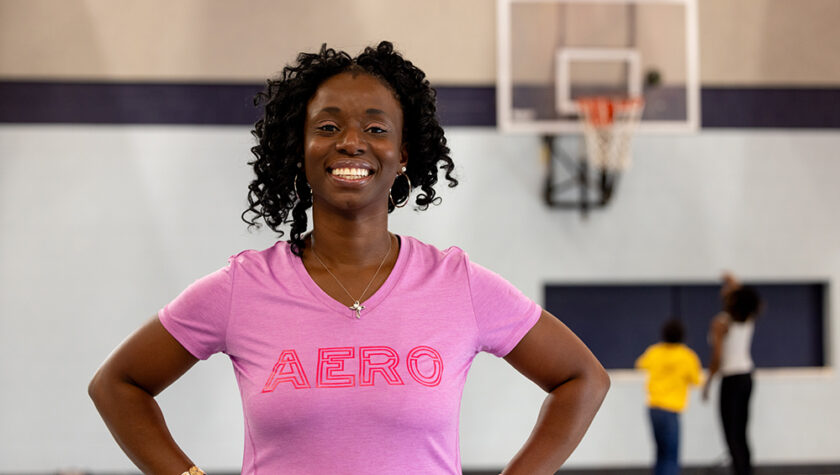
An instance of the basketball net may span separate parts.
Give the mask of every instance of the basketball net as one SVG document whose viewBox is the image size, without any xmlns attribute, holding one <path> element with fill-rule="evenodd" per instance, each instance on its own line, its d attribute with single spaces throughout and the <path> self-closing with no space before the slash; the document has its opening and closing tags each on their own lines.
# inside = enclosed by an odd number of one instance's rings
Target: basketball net
<svg viewBox="0 0 840 475">
<path fill-rule="evenodd" d="M 626 169 L 631 163 L 631 151 L 630 144 L 635 128 L 641 117 L 644 106 L 644 101 L 641 97 L 631 98 L 585 97 L 576 100 L 580 118 L 583 128 L 586 146 L 586 156 L 589 163 L 600 169 L 610 171 L 620 171 Z"/>
</svg>

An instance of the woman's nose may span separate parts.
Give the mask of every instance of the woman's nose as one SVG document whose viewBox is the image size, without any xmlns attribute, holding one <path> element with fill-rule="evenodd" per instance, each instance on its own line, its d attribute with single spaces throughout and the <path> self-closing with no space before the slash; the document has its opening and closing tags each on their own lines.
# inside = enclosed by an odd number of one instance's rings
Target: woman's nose
<svg viewBox="0 0 840 475">
<path fill-rule="evenodd" d="M 363 137 L 362 132 L 354 128 L 350 127 L 345 129 L 344 133 L 341 136 L 336 145 L 338 150 L 342 153 L 353 156 L 363 153 L 366 149 L 366 144 Z"/>
</svg>

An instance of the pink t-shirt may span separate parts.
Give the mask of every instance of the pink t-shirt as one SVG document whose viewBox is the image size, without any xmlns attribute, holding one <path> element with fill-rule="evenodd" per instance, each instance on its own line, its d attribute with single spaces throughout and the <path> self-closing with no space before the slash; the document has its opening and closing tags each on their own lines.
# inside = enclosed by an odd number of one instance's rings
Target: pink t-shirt
<svg viewBox="0 0 840 475">
<path fill-rule="evenodd" d="M 458 421 L 462 391 L 471 361 L 480 350 L 504 357 L 536 323 L 542 309 L 497 274 L 470 262 L 463 251 L 455 246 L 443 251 L 410 237 L 402 237 L 397 263 L 383 285 L 365 302 L 361 320 L 344 305 L 332 299 L 316 285 L 286 242 L 279 242 L 264 251 L 245 251 L 231 258 L 229 265 L 197 281 L 158 313 L 163 326 L 190 352 L 201 360 L 221 351 L 231 358 L 242 398 L 245 424 L 244 474 L 406 474 L 461 474 L 458 435 Z"/>
</svg>

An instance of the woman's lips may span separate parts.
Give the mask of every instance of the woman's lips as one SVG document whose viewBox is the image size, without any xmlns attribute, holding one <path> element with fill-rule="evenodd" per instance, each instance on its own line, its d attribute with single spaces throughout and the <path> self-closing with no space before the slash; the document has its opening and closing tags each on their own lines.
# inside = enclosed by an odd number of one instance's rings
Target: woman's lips
<svg viewBox="0 0 840 475">
<path fill-rule="evenodd" d="M 344 184 L 353 184 L 360 185 L 368 182 L 375 173 L 371 165 L 363 161 L 357 160 L 349 160 L 345 159 L 331 163 L 327 170 L 328 174 L 335 180 Z"/>
<path fill-rule="evenodd" d="M 345 179 L 361 179 L 373 174 L 372 170 L 366 168 L 356 167 L 341 167 L 339 168 L 333 168 L 329 170 L 331 175 L 339 177 Z"/>
<path fill-rule="evenodd" d="M 329 171 L 329 176 L 334 180 L 342 184 L 357 185 L 361 185 L 370 181 L 374 175 L 372 170 L 362 169 L 337 168 L 339 169 L 333 169 Z"/>
</svg>

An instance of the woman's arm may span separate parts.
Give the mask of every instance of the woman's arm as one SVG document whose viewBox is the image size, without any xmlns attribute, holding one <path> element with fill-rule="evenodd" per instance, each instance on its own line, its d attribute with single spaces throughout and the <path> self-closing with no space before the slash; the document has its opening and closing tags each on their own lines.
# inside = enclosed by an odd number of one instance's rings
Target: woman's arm
<svg viewBox="0 0 840 475">
<path fill-rule="evenodd" d="M 154 397 L 182 375 L 197 362 L 196 358 L 168 333 L 156 316 L 130 336 L 109 356 L 96 373 L 89 385 L 88 392 L 105 423 L 120 446 L 133 462 L 146 474 L 177 475 L 187 470 L 193 463 L 176 444 L 169 431 Z"/>
<path fill-rule="evenodd" d="M 723 339 L 728 329 L 728 322 L 726 318 L 723 314 L 719 314 L 712 321 L 710 326 L 709 335 L 711 350 L 711 355 L 708 375 L 703 386 L 702 397 L 704 401 L 708 400 L 710 386 L 714 376 L 719 371 L 721 360 Z"/>
<path fill-rule="evenodd" d="M 525 474 L 553 474 L 562 465 L 579 443 L 604 399 L 610 384 L 609 376 L 590 350 L 562 322 L 544 310 L 537 323 L 505 358 L 513 367 L 549 393 L 542 406 L 537 422 L 528 439 L 504 470 L 504 475 Z"/>
</svg>

